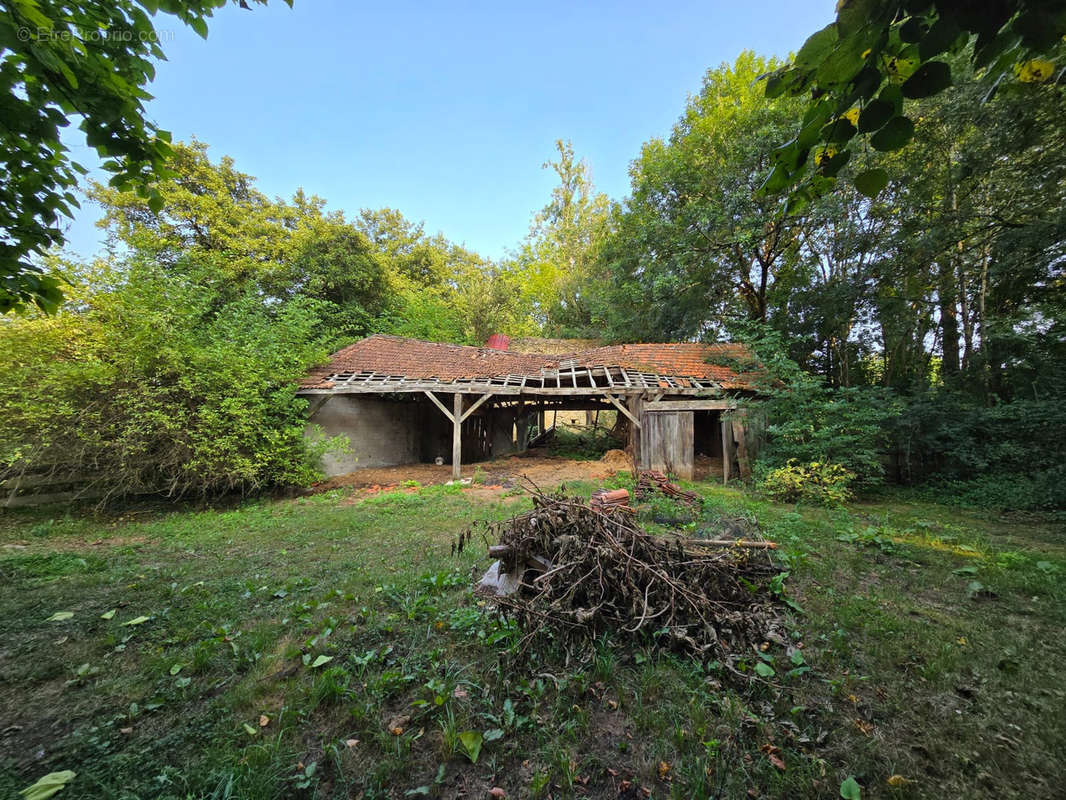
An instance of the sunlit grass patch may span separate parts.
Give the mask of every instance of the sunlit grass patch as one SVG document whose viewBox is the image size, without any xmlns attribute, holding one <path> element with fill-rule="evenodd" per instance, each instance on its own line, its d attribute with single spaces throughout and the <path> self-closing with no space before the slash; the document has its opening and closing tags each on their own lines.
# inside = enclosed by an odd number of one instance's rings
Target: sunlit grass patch
<svg viewBox="0 0 1066 800">
<path fill-rule="evenodd" d="M 527 498 L 480 498 L 458 487 L 411 487 L 350 502 L 348 493 L 244 504 L 224 509 L 130 515 L 123 521 L 66 518 L 31 537 L 40 517 L 13 514 L 0 523 L 6 537 L 28 544 L 0 555 L 0 567 L 14 590 L 0 594 L 0 632 L 6 644 L 0 696 L 11 721 L 0 766 L 0 794 L 14 794 L 48 770 L 73 769 L 79 776 L 64 791 L 65 797 L 322 797 L 455 796 L 461 788 L 501 786 L 509 796 L 617 797 L 623 783 L 657 797 L 820 797 L 837 793 L 843 779 L 855 775 L 869 797 L 897 797 L 933 785 L 954 796 L 1020 796 L 1022 785 L 1050 790 L 1043 767 L 1065 743 L 1054 709 L 1062 704 L 1063 561 L 1042 524 L 1008 526 L 930 504 L 879 503 L 832 510 L 772 505 L 733 486 L 695 484 L 706 503 L 687 517 L 673 503 L 645 503 L 641 516 L 666 531 L 678 523 L 691 535 L 740 519 L 774 540 L 790 574 L 781 587 L 802 611 L 789 611 L 787 641 L 749 659 L 773 669 L 770 683 L 741 691 L 719 663 L 700 663 L 647 646 L 622 646 L 607 634 L 579 661 L 549 641 L 523 650 L 523 633 L 471 593 L 472 582 L 488 562 L 478 541 L 455 558 L 450 543 L 472 520 L 503 518 Z M 900 790 L 886 784 L 895 773 L 915 782 Z M 598 486 L 584 482 L 567 487 L 585 496 Z"/>
</svg>

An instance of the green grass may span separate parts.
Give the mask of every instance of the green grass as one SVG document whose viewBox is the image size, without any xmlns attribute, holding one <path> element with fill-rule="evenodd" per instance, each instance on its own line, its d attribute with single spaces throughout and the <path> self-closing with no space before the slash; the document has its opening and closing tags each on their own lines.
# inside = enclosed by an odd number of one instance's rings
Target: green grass
<svg viewBox="0 0 1066 800">
<path fill-rule="evenodd" d="M 521 634 L 470 594 L 471 578 L 488 564 L 476 539 L 460 557 L 450 555 L 454 536 L 473 519 L 499 519 L 528 505 L 522 496 L 489 501 L 454 486 L 380 494 L 356 502 L 343 492 L 211 510 L 132 509 L 119 516 L 22 512 L 0 516 L 0 742 L 0 797 L 12 796 L 48 772 L 70 769 L 78 774 L 62 798 L 480 797 L 498 785 L 511 797 L 637 797 L 641 787 L 656 797 L 835 797 L 844 778 L 855 776 L 866 797 L 1053 797 L 1066 748 L 1065 539 L 1061 528 L 1037 518 L 993 517 L 887 495 L 877 502 L 830 510 L 776 506 L 732 488 L 697 484 L 709 503 L 698 515 L 655 501 L 639 515 L 654 530 L 678 525 L 695 536 L 728 520 L 756 523 L 781 544 L 786 593 L 803 613 L 786 610 L 787 634 L 802 655 L 791 660 L 777 644 L 765 651 L 776 673 L 770 684 L 739 691 L 717 668 L 651 649 L 601 639 L 583 662 L 570 661 L 549 642 L 518 652 Z M 74 613 L 70 620 L 46 621 L 60 610 Z"/>
<path fill-rule="evenodd" d="M 585 460 L 599 460 L 608 450 L 624 448 L 625 442 L 613 435 L 610 429 L 603 427 L 594 429 L 590 427 L 568 428 L 560 425 L 556 429 L 546 448 L 551 456 Z"/>
</svg>

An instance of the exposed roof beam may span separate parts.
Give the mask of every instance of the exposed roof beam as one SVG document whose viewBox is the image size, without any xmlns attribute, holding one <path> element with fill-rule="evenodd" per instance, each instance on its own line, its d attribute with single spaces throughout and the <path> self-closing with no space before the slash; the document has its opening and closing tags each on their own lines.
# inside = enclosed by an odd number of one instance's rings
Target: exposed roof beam
<svg viewBox="0 0 1066 800">
<path fill-rule="evenodd" d="M 453 415 L 435 395 L 430 391 L 424 389 L 424 394 L 435 404 L 448 419 L 450 421 L 454 424 L 455 420 Z"/>
<path fill-rule="evenodd" d="M 630 419 L 636 428 L 641 428 L 641 424 L 638 418 L 632 414 L 626 406 L 610 393 L 604 393 L 608 400 L 621 412 Z"/>
</svg>

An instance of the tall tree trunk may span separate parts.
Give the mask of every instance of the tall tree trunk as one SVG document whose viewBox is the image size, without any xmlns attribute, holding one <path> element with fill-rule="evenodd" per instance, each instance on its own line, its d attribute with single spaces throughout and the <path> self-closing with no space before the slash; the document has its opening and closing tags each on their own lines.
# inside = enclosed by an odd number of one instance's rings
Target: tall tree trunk
<svg viewBox="0 0 1066 800">
<path fill-rule="evenodd" d="M 972 366 L 974 339 L 974 313 L 970 306 L 969 287 L 964 265 L 960 262 L 958 275 L 960 302 L 960 312 L 963 330 L 962 331 L 964 346 L 961 366 L 965 370 Z"/>
<path fill-rule="evenodd" d="M 979 287 L 976 320 L 980 333 L 981 375 L 981 383 L 986 405 L 991 405 L 990 371 L 989 358 L 989 345 L 987 332 L 986 311 L 986 302 L 988 289 L 990 252 L 986 245 L 984 256 L 982 260 L 982 267 Z"/>
<path fill-rule="evenodd" d="M 946 377 L 954 377 L 959 373 L 960 367 L 958 309 L 958 293 L 955 278 L 955 271 L 950 260 L 945 259 L 939 263 L 939 278 L 938 293 L 942 340 L 942 374 Z"/>
</svg>

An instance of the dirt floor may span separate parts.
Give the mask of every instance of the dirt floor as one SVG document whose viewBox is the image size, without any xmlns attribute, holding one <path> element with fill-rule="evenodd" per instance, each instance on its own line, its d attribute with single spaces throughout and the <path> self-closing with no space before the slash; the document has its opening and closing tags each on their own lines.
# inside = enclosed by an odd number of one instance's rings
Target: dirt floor
<svg viewBox="0 0 1066 800">
<path fill-rule="evenodd" d="M 593 481 L 605 479 L 620 471 L 628 471 L 632 468 L 629 456 L 620 450 L 610 450 L 599 460 L 577 460 L 531 451 L 525 455 L 508 457 L 462 466 L 463 479 L 473 478 L 475 469 L 480 469 L 484 476 L 481 485 L 487 489 L 508 489 L 521 484 L 527 479 L 543 489 L 557 486 L 568 481 Z M 408 481 L 415 481 L 422 486 L 446 483 L 452 479 L 452 466 L 419 463 L 386 467 L 361 469 L 344 475 L 332 477 L 314 486 L 315 492 L 341 488 L 375 489 L 398 486 Z M 721 461 L 697 455 L 695 466 L 695 480 L 720 480 Z"/>
</svg>

